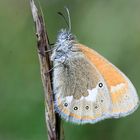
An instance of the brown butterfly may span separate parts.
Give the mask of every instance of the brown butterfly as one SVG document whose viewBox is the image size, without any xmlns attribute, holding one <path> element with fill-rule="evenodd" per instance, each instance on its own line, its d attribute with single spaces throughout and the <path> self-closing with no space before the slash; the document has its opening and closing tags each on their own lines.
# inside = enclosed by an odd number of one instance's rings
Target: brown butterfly
<svg viewBox="0 0 140 140">
<path fill-rule="evenodd" d="M 71 32 L 71 25 L 69 30 L 63 29 L 59 32 L 55 46 L 51 58 L 54 64 L 53 77 L 53 85 L 55 100 L 55 110 L 59 113 L 61 117 L 68 121 L 80 124 L 89 123 L 95 123 L 104 119 L 111 118 L 117 118 L 129 115 L 136 110 L 139 104 L 139 101 L 137 93 L 133 85 L 129 79 L 117 68 L 102 56 L 95 51 L 81 44 L 77 41 L 75 36 Z M 67 8 L 68 16 L 69 12 Z M 70 15 L 69 17 L 69 23 L 70 21 Z"/>
</svg>

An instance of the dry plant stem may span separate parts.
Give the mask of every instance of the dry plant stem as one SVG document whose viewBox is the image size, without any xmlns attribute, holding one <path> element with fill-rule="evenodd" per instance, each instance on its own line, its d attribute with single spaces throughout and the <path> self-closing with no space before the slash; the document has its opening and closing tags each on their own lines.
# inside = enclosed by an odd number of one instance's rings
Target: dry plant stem
<svg viewBox="0 0 140 140">
<path fill-rule="evenodd" d="M 48 133 L 48 140 L 60 140 L 60 133 L 61 129 L 59 117 L 57 116 L 56 115 L 54 109 L 53 95 L 52 88 L 52 76 L 51 72 L 47 72 L 51 69 L 51 63 L 49 53 L 45 53 L 49 50 L 50 50 L 49 42 L 46 29 L 45 30 L 45 25 L 43 19 L 43 15 L 41 15 L 36 6 L 33 0 L 30 0 L 30 4 L 33 18 L 35 24 L 37 40 L 37 47 L 39 60 L 40 64 L 41 76 L 44 90 L 45 96 L 45 110 L 46 122 Z"/>
</svg>

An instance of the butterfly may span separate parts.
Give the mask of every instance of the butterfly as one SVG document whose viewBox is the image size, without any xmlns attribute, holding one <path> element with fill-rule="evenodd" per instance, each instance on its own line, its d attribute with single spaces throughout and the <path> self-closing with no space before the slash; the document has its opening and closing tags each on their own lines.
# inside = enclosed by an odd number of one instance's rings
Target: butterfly
<svg viewBox="0 0 140 140">
<path fill-rule="evenodd" d="M 53 52 L 51 56 L 51 61 L 52 59 L 54 65 L 53 74 L 53 89 L 55 100 L 55 110 L 61 117 L 67 121 L 79 124 L 92 123 L 92 124 L 108 118 L 118 118 L 126 116 L 134 112 L 138 108 L 139 104 L 139 99 L 136 91 L 133 85 L 126 75 L 119 70 L 119 69 L 98 53 L 94 50 L 78 42 L 75 35 L 72 34 L 70 28 L 69 30 L 65 29 L 61 29 L 58 35 Z"/>
</svg>

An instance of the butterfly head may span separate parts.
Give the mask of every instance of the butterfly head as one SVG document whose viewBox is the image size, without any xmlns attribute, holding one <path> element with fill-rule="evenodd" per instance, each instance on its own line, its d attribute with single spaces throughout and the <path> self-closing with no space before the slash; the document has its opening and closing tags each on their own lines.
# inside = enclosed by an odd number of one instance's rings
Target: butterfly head
<svg viewBox="0 0 140 140">
<path fill-rule="evenodd" d="M 57 60 L 55 61 L 59 61 L 61 62 L 65 61 L 66 57 L 72 52 L 72 47 L 73 49 L 74 45 L 77 41 L 76 42 L 76 38 L 69 30 L 63 29 L 62 28 L 58 34 L 57 39 L 55 44 L 55 48 L 51 57 L 52 62 L 53 61 Z"/>
<path fill-rule="evenodd" d="M 75 42 L 76 38 L 70 31 L 65 29 L 61 29 L 58 34 L 56 42 L 57 45 L 72 44 L 71 43 Z"/>
</svg>

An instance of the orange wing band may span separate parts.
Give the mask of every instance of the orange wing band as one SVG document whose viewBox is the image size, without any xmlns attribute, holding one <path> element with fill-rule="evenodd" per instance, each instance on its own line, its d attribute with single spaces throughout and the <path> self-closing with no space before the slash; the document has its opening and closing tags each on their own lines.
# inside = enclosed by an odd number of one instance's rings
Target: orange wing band
<svg viewBox="0 0 140 140">
<path fill-rule="evenodd" d="M 103 76 L 103 77 L 105 80 L 110 91 L 111 92 L 111 87 L 114 86 L 118 85 L 122 83 L 126 84 L 125 85 L 124 88 L 120 90 L 116 90 L 115 92 L 111 93 L 111 95 L 112 101 L 114 104 L 118 102 L 124 95 L 126 92 L 127 94 L 128 85 L 126 81 L 122 75 L 113 67 L 111 63 L 110 63 L 104 58 L 95 51 L 81 44 L 77 44 L 79 48 L 89 60 L 92 64 L 96 66 L 96 67 Z"/>
<path fill-rule="evenodd" d="M 121 83 L 125 83 L 125 79 L 122 76 L 122 75 L 117 72 L 109 62 L 106 61 L 108 60 L 106 60 L 96 52 L 93 50 L 89 48 L 84 46 L 85 45 L 78 44 L 78 46 L 80 49 L 91 62 L 92 63 L 94 64 L 103 76 L 106 81 L 109 87 L 110 86 L 116 86 L 116 85 Z"/>
</svg>

